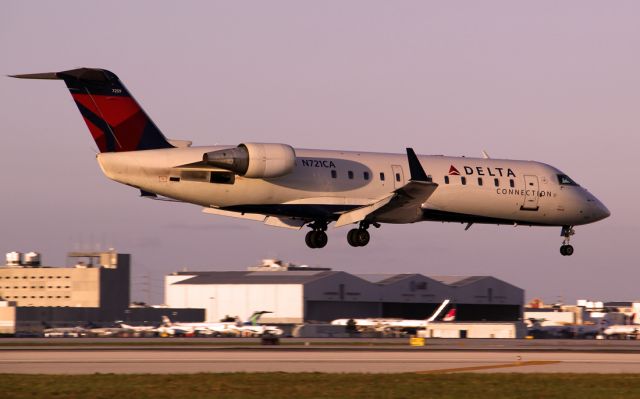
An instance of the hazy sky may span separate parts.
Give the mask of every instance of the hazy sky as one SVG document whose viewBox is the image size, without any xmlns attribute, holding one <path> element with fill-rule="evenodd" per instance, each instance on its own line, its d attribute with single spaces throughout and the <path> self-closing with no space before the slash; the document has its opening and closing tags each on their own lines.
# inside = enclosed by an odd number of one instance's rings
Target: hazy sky
<svg viewBox="0 0 640 399">
<path fill-rule="evenodd" d="M 422 223 L 373 229 L 370 246 L 351 249 L 346 242 L 347 228 L 329 230 L 329 245 L 323 250 L 309 250 L 304 243 L 304 233 L 203 214 L 198 206 L 144 200 L 135 189 L 109 181 L 95 163 L 95 145 L 63 82 L 0 78 L 0 178 L 2 185 L 0 213 L 0 252 L 40 250 L 46 264 L 64 265 L 66 251 L 110 246 L 133 255 L 134 299 L 146 300 L 144 275 L 150 275 L 152 302 L 161 302 L 161 276 L 177 269 L 241 270 L 265 257 L 277 257 L 297 263 L 330 267 L 351 272 L 417 272 L 425 274 L 493 275 L 526 289 L 527 298 L 629 300 L 640 299 L 638 253 L 640 191 L 637 183 L 640 119 L 640 4 L 634 1 L 455 1 L 297 1 L 161 2 L 4 1 L 0 18 L 0 74 L 58 71 L 86 66 L 110 69 L 118 75 L 164 133 L 171 138 L 193 140 L 194 145 L 235 144 L 248 141 L 288 143 L 296 147 L 398 152 L 411 145 L 418 153 L 479 156 L 484 148 L 494 158 L 534 159 L 559 167 L 602 200 L 613 216 L 597 224 L 578 227 L 573 257 L 560 257 L 560 229 L 474 225 L 468 232 L 459 224 Z"/>
</svg>

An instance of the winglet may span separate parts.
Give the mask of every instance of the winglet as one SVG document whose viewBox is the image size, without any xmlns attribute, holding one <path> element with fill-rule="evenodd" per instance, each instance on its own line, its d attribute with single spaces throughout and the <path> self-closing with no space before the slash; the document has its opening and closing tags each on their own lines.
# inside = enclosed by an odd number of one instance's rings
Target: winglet
<svg viewBox="0 0 640 399">
<path fill-rule="evenodd" d="M 410 180 L 415 181 L 420 181 L 429 182 L 430 180 L 427 175 L 422 166 L 417 156 L 412 148 L 406 148 L 409 166 L 410 172 Z"/>
</svg>

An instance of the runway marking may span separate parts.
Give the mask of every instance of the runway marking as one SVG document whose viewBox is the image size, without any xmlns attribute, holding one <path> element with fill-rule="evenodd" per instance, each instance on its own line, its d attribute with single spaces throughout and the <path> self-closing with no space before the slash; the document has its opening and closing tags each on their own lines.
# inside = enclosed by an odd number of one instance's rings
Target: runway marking
<svg viewBox="0 0 640 399">
<path fill-rule="evenodd" d="M 442 369 L 431 370 L 421 371 L 415 372 L 418 374 L 449 373 L 459 372 L 474 371 L 491 369 L 502 368 L 517 367 L 537 365 L 545 365 L 561 363 L 561 361 L 519 361 L 517 362 L 502 364 L 486 365 L 465 367 Z"/>
</svg>

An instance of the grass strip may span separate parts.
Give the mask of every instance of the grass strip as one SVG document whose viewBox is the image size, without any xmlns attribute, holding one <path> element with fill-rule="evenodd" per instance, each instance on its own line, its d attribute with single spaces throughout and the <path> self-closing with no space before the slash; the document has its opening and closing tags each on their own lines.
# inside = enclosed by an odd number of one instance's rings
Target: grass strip
<svg viewBox="0 0 640 399">
<path fill-rule="evenodd" d="M 505 398 L 555 398 L 608 399 L 640 397 L 640 374 L 457 374 L 423 375 L 410 373 L 396 374 L 357 374 L 295 373 L 222 373 L 218 374 L 186 374 L 160 375 L 142 374 L 44 375 L 0 374 L 0 392 L 3 399 L 24 398 L 81 398 L 111 399 L 120 397 L 141 399 L 210 398 L 297 398 L 437 398 L 441 399 L 454 398 Z"/>
</svg>

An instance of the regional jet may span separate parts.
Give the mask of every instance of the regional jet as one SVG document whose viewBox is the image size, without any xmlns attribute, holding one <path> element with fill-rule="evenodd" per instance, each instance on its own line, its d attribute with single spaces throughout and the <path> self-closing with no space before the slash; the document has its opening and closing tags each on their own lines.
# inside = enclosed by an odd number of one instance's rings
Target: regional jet
<svg viewBox="0 0 640 399">
<path fill-rule="evenodd" d="M 565 257 L 575 252 L 569 242 L 575 226 L 596 222 L 609 216 L 610 212 L 598 199 L 557 168 L 540 162 L 499 159 L 491 159 L 485 152 L 483 158 L 454 157 L 427 155 L 417 156 L 411 148 L 400 154 L 308 149 L 295 149 L 288 144 L 256 143 L 195 147 L 188 141 L 167 139 L 136 101 L 114 73 L 104 69 L 81 68 L 62 72 L 14 75 L 15 78 L 64 80 L 100 151 L 96 159 L 107 178 L 139 189 L 142 197 L 187 202 L 203 207 L 205 213 L 260 221 L 267 225 L 295 229 L 310 228 L 304 239 L 310 248 L 324 248 L 328 241 L 326 229 L 333 222 L 336 227 L 353 226 L 347 233 L 347 242 L 355 248 L 369 244 L 371 225 L 377 228 L 386 223 L 400 224 L 427 221 L 464 223 L 467 229 L 475 223 L 523 226 L 559 226 L 563 240 L 560 251 Z"/>
</svg>

